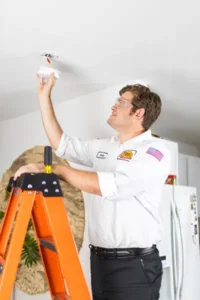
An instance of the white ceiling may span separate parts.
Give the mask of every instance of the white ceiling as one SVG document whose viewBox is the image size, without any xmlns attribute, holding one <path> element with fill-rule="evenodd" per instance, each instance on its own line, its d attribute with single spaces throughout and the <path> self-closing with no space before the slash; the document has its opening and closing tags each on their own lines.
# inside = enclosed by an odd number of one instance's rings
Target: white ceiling
<svg viewBox="0 0 200 300">
<path fill-rule="evenodd" d="M 33 111 L 38 109 L 35 77 L 42 60 L 40 53 L 44 51 L 56 51 L 59 55 L 58 63 L 53 67 L 58 67 L 63 73 L 61 78 L 58 82 L 55 99 L 59 102 L 110 86 L 132 80 L 142 79 L 161 95 L 163 102 L 163 113 L 157 126 L 157 130 L 169 137 L 200 145 L 200 102 L 199 98 L 200 86 L 200 5 L 198 0 L 170 0 L 166 1 L 154 0 L 101 0 L 45 1 L 5 0 L 0 6 L 0 35 L 0 121 Z"/>
</svg>

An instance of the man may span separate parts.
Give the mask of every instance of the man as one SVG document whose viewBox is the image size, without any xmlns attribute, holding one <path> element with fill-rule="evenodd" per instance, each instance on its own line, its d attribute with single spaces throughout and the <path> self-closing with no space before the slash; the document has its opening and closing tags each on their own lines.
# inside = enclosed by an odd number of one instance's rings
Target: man
<svg viewBox="0 0 200 300">
<path fill-rule="evenodd" d="M 107 122 L 111 127 L 117 131 L 118 135 L 110 139 L 100 140 L 82 141 L 76 137 L 72 138 L 64 134 L 55 116 L 51 100 L 51 91 L 55 83 L 53 73 L 47 82 L 38 80 L 38 92 L 43 124 L 51 146 L 56 150 L 56 154 L 76 163 L 91 167 L 96 171 L 92 172 L 79 170 L 64 166 L 53 165 L 53 172 L 77 188 L 94 195 L 89 218 L 89 239 L 90 237 L 92 290 L 94 300 L 158 300 L 162 274 L 162 265 L 156 245 L 159 240 L 159 221 L 158 210 L 162 188 L 168 175 L 170 162 L 169 153 L 162 142 L 156 141 L 152 138 L 150 127 L 157 119 L 161 111 L 161 101 L 158 95 L 141 85 L 132 85 L 124 87 L 119 93 L 120 95 L 112 107 L 112 113 Z M 40 164 L 35 164 L 22 167 L 15 173 L 15 178 L 26 172 L 43 172 L 44 166 Z"/>
</svg>

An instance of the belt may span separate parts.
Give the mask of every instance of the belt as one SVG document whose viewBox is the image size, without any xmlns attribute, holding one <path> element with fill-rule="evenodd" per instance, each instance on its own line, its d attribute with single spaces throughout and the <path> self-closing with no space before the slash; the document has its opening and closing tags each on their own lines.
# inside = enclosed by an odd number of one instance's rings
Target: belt
<svg viewBox="0 0 200 300">
<path fill-rule="evenodd" d="M 143 256 L 151 254 L 156 252 L 157 250 L 158 252 L 156 245 L 151 246 L 153 247 L 145 248 L 106 248 L 96 247 L 90 244 L 89 247 L 92 250 L 90 251 L 98 256 L 100 256 L 106 258 L 121 258 L 139 256 Z"/>
</svg>

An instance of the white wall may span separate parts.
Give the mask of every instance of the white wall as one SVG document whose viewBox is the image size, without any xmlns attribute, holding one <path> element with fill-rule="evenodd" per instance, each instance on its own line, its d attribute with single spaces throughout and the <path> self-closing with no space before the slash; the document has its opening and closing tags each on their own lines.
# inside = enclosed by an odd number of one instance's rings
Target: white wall
<svg viewBox="0 0 200 300">
<path fill-rule="evenodd" d="M 181 154 L 193 156 L 197 156 L 198 157 L 200 156 L 200 152 L 198 148 L 194 145 L 189 144 L 178 141 L 168 139 L 167 137 L 163 137 L 164 139 L 174 142 L 178 143 L 178 152 Z"/>
<path fill-rule="evenodd" d="M 197 147 L 193 145 L 188 144 L 180 142 L 178 142 L 179 146 L 179 152 L 182 154 L 194 156 L 200 156 L 200 153 Z"/>
<path fill-rule="evenodd" d="M 106 137 L 110 136 L 115 132 L 107 125 L 106 121 L 109 116 L 111 111 L 110 108 L 118 95 L 118 91 L 122 85 L 113 87 L 94 93 L 74 99 L 66 101 L 58 105 L 55 105 L 55 109 L 57 117 L 63 128 L 69 135 L 76 135 L 83 139 L 88 139 L 100 137 Z M 43 128 L 39 111 L 14 119 L 0 122 L 0 176 L 8 168 L 9 168 L 13 160 L 17 158 L 22 152 L 36 145 L 43 145 L 48 144 Z M 86 228 L 84 244 L 80 254 L 81 261 L 89 287 L 90 285 L 89 260 L 89 255 L 87 229 L 87 223 Z M 30 297 L 15 289 L 15 295 L 12 299 L 26 300 L 30 299 L 34 300 L 38 299 L 49 299 L 49 297 L 44 295 Z M 84 194 L 86 214 L 86 217 L 90 199 L 89 195 Z M 186 149 L 183 151 L 196 151 L 192 147 L 181 143 L 181 149 Z"/>
</svg>

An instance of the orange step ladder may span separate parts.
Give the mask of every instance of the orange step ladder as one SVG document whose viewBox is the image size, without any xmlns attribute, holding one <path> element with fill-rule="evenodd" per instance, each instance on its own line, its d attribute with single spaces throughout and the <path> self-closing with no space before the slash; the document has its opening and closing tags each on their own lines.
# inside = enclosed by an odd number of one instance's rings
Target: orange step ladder
<svg viewBox="0 0 200 300">
<path fill-rule="evenodd" d="M 52 300 L 91 300 L 91 298 L 81 266 L 78 254 L 64 205 L 62 191 L 57 176 L 52 173 L 52 152 L 51 147 L 45 147 L 44 164 L 45 162 L 45 172 L 33 175 L 28 173 L 23 174 L 15 181 L 11 177 L 8 187 L 11 192 L 10 196 L 0 230 L 0 300 L 10 300 L 11 295 L 14 284 L 24 242 L 30 218 L 32 219 L 33 226 L 46 276 Z"/>
</svg>

